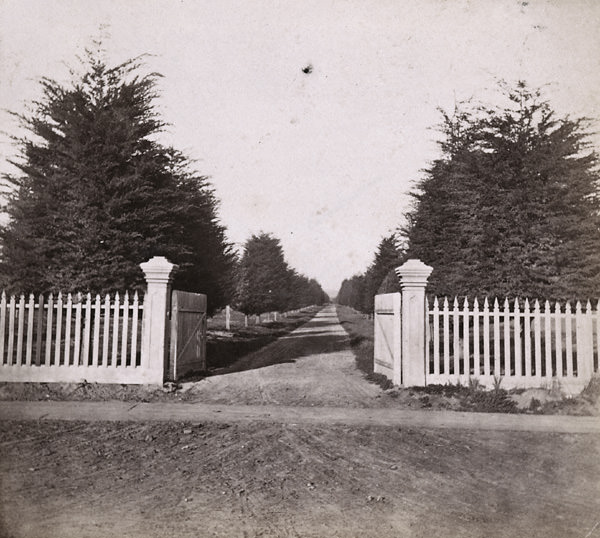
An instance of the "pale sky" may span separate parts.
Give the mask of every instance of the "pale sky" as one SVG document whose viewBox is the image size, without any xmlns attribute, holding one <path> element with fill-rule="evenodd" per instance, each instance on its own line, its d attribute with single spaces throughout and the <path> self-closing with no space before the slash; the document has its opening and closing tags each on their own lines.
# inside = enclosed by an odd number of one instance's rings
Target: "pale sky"
<svg viewBox="0 0 600 538">
<path fill-rule="evenodd" d="M 593 0 L 299 0 L 293 1 L 209 0 L 0 0 L 0 107 L 18 112 L 39 95 L 38 78 L 44 76 L 67 81 L 69 66 L 77 66 L 76 58 L 106 24 L 108 60 L 115 63 L 148 52 L 147 69 L 165 75 L 159 82 L 161 113 L 170 126 L 161 139 L 196 159 L 198 172 L 209 176 L 221 201 L 220 214 L 231 241 L 241 245 L 252 233 L 270 232 L 280 238 L 290 265 L 310 277 L 317 278 L 328 292 L 335 295 L 342 280 L 366 269 L 381 238 L 397 228 L 408 205 L 408 191 L 437 152 L 433 128 L 440 120 L 437 107 L 452 109 L 454 102 L 473 97 L 488 102 L 494 98 L 495 79 L 525 80 L 532 86 L 547 85 L 545 94 L 558 113 L 600 118 L 600 2 Z M 10 170 L 5 160 L 16 155 L 5 134 L 0 136 L 0 171 Z M 16 133 L 16 123 L 7 113 L 0 113 L 1 131 Z M 308 75 L 301 71 L 310 63 L 314 70 Z"/>
</svg>

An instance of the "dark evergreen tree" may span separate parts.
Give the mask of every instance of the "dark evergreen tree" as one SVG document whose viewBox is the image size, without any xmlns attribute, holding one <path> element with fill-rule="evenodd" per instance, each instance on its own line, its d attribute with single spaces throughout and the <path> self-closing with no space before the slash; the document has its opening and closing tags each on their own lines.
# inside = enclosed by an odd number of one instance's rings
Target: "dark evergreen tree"
<svg viewBox="0 0 600 538">
<path fill-rule="evenodd" d="M 231 273 L 235 259 L 216 214 L 217 202 L 207 179 L 193 172 L 187 159 L 177 151 L 160 145 L 155 139 L 163 126 L 155 107 L 158 73 L 141 74 L 141 59 L 133 59 L 115 67 L 108 67 L 99 53 L 88 52 L 84 62 L 84 73 L 65 85 L 47 78 L 41 79 L 42 96 L 25 115 L 16 115 L 30 135 L 16 140 L 21 157 L 13 162 L 22 173 L 8 178 L 15 188 L 6 208 L 11 222 L 1 231 L 2 253 L 0 276 L 4 287 L 12 292 L 82 291 L 103 292 L 142 287 L 144 278 L 138 264 L 155 255 L 164 255 L 182 267 L 176 277 L 178 287 L 207 293 L 212 307 L 225 304 L 231 292 Z"/>
<path fill-rule="evenodd" d="M 441 151 L 443 155 L 431 164 L 414 194 L 415 204 L 403 232 L 408 244 L 408 257 L 417 258 L 434 267 L 427 291 L 439 295 L 515 296 L 566 299 L 597 297 L 600 290 L 600 208 L 598 190 L 597 156 L 588 143 L 588 122 L 584 119 L 558 118 L 538 91 L 532 91 L 522 82 L 512 89 L 505 89 L 509 105 L 500 108 L 472 107 L 443 115 Z"/>
<path fill-rule="evenodd" d="M 364 287 L 361 311 L 372 313 L 374 308 L 374 296 L 379 293 L 379 290 L 384 280 L 390 271 L 392 271 L 402 263 L 402 254 L 397 250 L 395 233 L 382 239 L 379 245 L 373 261 L 367 270 L 364 275 Z"/>
<path fill-rule="evenodd" d="M 336 302 L 339 304 L 349 306 L 357 310 L 362 311 L 364 306 L 365 286 L 365 279 L 364 274 L 360 275 L 355 275 L 349 279 L 345 279 L 342 283 L 337 296 Z"/>
<path fill-rule="evenodd" d="M 291 272 L 285 260 L 283 250 L 278 239 L 266 233 L 254 235 L 246 242 L 240 264 L 238 276 L 237 299 L 239 309 L 246 314 L 259 314 L 264 312 L 285 310 L 290 300 L 289 292 L 291 278 Z"/>
<path fill-rule="evenodd" d="M 247 240 L 239 267 L 237 278 L 238 282 L 236 298 L 238 309 L 247 314 L 257 314 L 274 311 L 285 311 L 306 306 L 323 304 L 328 301 L 328 297 L 317 282 L 299 274 L 287 264 L 282 247 L 278 239 L 267 233 L 262 233 L 254 236 Z"/>
</svg>

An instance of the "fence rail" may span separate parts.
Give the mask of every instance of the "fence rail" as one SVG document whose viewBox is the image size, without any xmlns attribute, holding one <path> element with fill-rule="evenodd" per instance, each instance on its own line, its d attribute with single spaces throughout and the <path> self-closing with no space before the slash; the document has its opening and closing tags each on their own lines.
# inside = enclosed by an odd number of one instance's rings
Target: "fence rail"
<svg viewBox="0 0 600 538">
<path fill-rule="evenodd" d="M 103 299 L 98 295 L 61 295 L 8 297 L 3 292 L 0 301 L 0 379 L 8 381 L 86 381 L 131 383 L 145 381 L 141 353 L 141 337 L 144 308 L 143 300 L 135 292 L 132 297 L 126 292 L 122 298 L 118 293 L 113 296 L 107 295 Z"/>
<path fill-rule="evenodd" d="M 589 301 L 584 305 L 577 301 L 574 310 L 569 302 L 564 304 L 535 301 L 532 306 L 528 300 L 504 301 L 502 307 L 496 299 L 491 307 L 487 299 L 480 305 L 476 298 L 471 306 L 466 298 L 461 306 L 456 298 L 451 305 L 446 298 L 442 303 L 436 298 L 431 306 L 427 304 L 427 322 L 426 369 L 427 383 L 465 382 L 470 378 L 477 378 L 482 384 L 489 385 L 501 379 L 504 387 L 549 387 L 557 383 L 568 392 L 580 391 L 594 372 L 598 372 L 598 357 L 600 330 L 600 300 L 594 309 Z"/>
</svg>

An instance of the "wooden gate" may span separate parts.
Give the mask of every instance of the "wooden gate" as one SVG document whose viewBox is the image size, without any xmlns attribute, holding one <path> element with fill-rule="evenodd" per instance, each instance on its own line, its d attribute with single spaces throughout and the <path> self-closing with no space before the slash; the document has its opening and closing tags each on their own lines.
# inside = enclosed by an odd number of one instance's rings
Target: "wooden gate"
<svg viewBox="0 0 600 538">
<path fill-rule="evenodd" d="M 187 374 L 193 372 L 198 372 L 206 370 L 206 317 L 207 297 L 203 294 L 179 291 L 173 291 L 171 301 L 171 326 L 169 363 L 166 372 L 168 380 L 177 381 Z"/>
<path fill-rule="evenodd" d="M 376 295 L 374 299 L 374 372 L 382 374 L 389 378 L 394 384 L 401 385 L 401 293 L 386 294 Z"/>
</svg>

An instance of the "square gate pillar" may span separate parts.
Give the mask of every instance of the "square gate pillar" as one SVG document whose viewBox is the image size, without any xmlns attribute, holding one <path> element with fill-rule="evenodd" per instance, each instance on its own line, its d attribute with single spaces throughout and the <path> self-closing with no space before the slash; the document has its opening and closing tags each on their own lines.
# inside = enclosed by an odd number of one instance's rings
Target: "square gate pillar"
<svg viewBox="0 0 600 538">
<path fill-rule="evenodd" d="M 170 301 L 172 278 L 174 271 L 179 267 L 169 262 L 165 257 L 156 256 L 141 265 L 147 284 L 147 289 L 144 301 L 144 320 L 142 334 L 142 345 L 141 354 L 143 363 L 148 371 L 148 383 L 162 385 L 165 375 L 165 368 L 168 357 L 168 313 L 170 306 Z"/>
<path fill-rule="evenodd" d="M 401 304 L 401 328 L 402 386 L 426 386 L 426 329 L 427 317 L 425 297 L 425 291 L 428 279 L 433 269 L 419 260 L 411 259 L 395 270 L 400 281 L 402 297 Z"/>
</svg>

